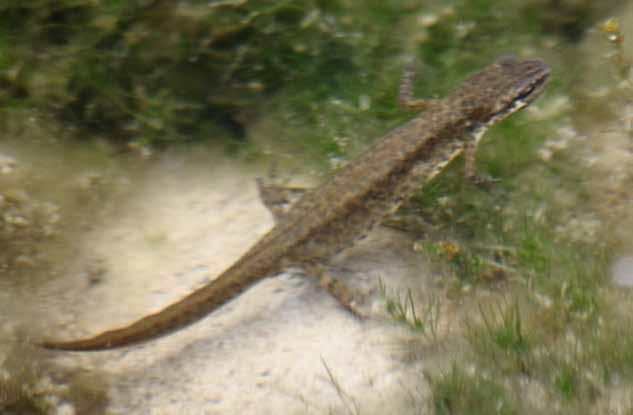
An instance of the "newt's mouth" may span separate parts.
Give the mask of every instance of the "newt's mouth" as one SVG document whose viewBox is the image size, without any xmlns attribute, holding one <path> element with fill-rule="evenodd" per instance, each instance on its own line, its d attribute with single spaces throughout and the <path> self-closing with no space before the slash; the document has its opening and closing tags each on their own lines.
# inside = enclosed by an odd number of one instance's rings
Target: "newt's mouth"
<svg viewBox="0 0 633 415">
<path fill-rule="evenodd" d="M 550 66 L 539 60 L 537 61 L 531 61 L 538 63 L 538 67 L 535 71 L 536 73 L 521 84 L 516 87 L 519 92 L 514 99 L 510 100 L 506 105 L 492 115 L 486 122 L 487 125 L 491 125 L 527 106 L 537 98 L 544 90 L 548 83 L 551 69 Z"/>
<path fill-rule="evenodd" d="M 523 86 L 522 91 L 515 101 L 519 100 L 524 102 L 527 105 L 537 98 L 543 91 L 547 85 L 551 70 L 550 66 L 541 61 L 535 61 L 539 63 L 539 66 L 532 78 L 526 81 L 525 85 Z"/>
</svg>

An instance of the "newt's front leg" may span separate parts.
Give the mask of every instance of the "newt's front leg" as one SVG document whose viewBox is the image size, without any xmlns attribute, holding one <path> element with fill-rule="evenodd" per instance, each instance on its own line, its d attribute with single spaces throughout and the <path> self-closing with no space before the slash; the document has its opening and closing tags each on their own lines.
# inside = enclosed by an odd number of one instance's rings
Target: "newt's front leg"
<svg viewBox="0 0 633 415">
<path fill-rule="evenodd" d="M 404 108 L 412 110 L 421 111 L 425 110 L 436 104 L 439 101 L 435 99 L 419 99 L 413 98 L 413 85 L 415 78 L 415 67 L 412 63 L 404 67 L 403 74 L 400 85 L 399 96 L 399 105 Z"/>
<path fill-rule="evenodd" d="M 463 154 L 465 162 L 464 169 L 464 178 L 476 184 L 487 184 L 495 180 L 477 174 L 476 167 L 476 150 L 479 142 L 487 129 L 485 124 L 475 123 L 471 128 L 464 141 Z M 428 109 L 439 102 L 435 99 L 419 99 L 413 97 L 413 85 L 415 78 L 415 68 L 413 64 L 409 64 L 404 68 L 400 86 L 399 97 L 399 105 L 404 108 L 412 110 L 421 111 Z"/>
</svg>

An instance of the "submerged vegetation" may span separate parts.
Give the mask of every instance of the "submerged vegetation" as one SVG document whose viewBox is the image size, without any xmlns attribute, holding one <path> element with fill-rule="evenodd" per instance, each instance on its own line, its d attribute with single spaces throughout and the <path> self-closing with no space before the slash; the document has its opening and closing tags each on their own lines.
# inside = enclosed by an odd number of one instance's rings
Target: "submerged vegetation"
<svg viewBox="0 0 633 415">
<path fill-rule="evenodd" d="M 415 290 L 381 286 L 389 314 L 425 341 L 409 343 L 413 353 L 432 341 L 458 353 L 428 368 L 419 377 L 429 389 L 427 413 L 452 414 L 608 413 L 615 395 L 622 414 L 633 411 L 633 397 L 624 393 L 633 382 L 633 328 L 629 294 L 609 285 L 609 266 L 621 247 L 633 244 L 618 238 L 617 226 L 603 212 L 618 208 L 610 198 L 608 207 L 592 189 L 593 167 L 581 154 L 567 149 L 584 145 L 573 128 L 570 79 L 564 76 L 575 63 L 566 62 L 565 55 L 617 1 L 524 1 L 304 0 L 253 1 L 140 0 L 0 1 L 0 129 L 6 134 L 16 130 L 14 115 L 33 110 L 54 118 L 72 133 L 63 139 L 104 137 L 112 144 L 138 149 L 209 140 L 249 155 L 290 148 L 307 152 L 310 158 L 336 166 L 385 131 L 412 116 L 395 105 L 402 65 L 412 57 L 418 60 L 419 75 L 415 85 L 422 97 L 442 96 L 467 75 L 507 51 L 544 58 L 555 68 L 553 81 L 537 107 L 492 129 L 480 152 L 479 169 L 500 181 L 485 190 L 462 181 L 462 166 L 456 163 L 415 198 L 406 210 L 421 218 L 418 243 L 441 277 L 435 299 L 419 306 Z M 0 154 L 0 268 L 8 270 L 34 256 L 34 243 L 55 233 L 62 211 L 22 191 L 7 190 L 13 161 Z M 614 59 L 603 63 L 628 82 L 629 68 L 620 45 L 627 41 L 613 20 L 602 27 L 618 50 Z M 458 340 L 441 332 L 447 303 L 459 306 L 466 297 L 475 298 L 476 306 L 461 309 Z M 3 403 L 0 392 L 0 408 L 43 408 L 36 394 L 14 394 L 13 402 Z M 31 375 L 24 377 L 24 384 L 35 384 Z M 106 402 L 99 391 L 99 409 Z"/>
<path fill-rule="evenodd" d="M 222 139 L 235 145 L 262 133 L 250 130 L 263 117 L 277 119 L 285 128 L 283 134 L 272 130 L 266 133 L 302 145 L 318 149 L 331 156 L 345 153 L 343 138 L 354 141 L 378 136 L 377 132 L 406 118 L 406 114 L 395 110 L 394 102 L 403 59 L 417 55 L 423 63 L 417 86 L 428 95 L 443 95 L 455 82 L 504 51 L 520 51 L 543 43 L 543 35 L 573 37 L 582 32 L 591 14 L 608 6 L 608 2 L 560 7 L 541 1 L 506 1 L 501 9 L 495 1 L 422 2 L 407 0 L 357 2 L 342 0 L 221 1 L 109 0 L 28 1 L 0 3 L 0 104 L 5 112 L 17 107 L 34 107 L 50 111 L 65 123 L 80 129 L 82 136 L 99 134 L 137 146 L 157 146 L 172 142 Z M 512 32 L 500 37 L 499 32 L 512 27 Z"/>
</svg>

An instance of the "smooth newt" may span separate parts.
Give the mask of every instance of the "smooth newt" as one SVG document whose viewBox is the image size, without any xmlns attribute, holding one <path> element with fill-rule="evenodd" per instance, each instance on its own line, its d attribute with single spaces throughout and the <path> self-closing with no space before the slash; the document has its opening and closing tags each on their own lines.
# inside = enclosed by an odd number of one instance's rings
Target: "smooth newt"
<svg viewBox="0 0 633 415">
<path fill-rule="evenodd" d="M 521 60 L 507 55 L 471 77 L 444 99 L 430 100 L 414 100 L 411 96 L 412 72 L 406 73 L 401 86 L 400 103 L 406 107 L 425 111 L 402 126 L 393 130 L 315 189 L 307 192 L 284 214 L 276 214 L 277 224 L 235 263 L 212 282 L 175 303 L 128 326 L 108 331 L 91 338 L 67 341 L 47 340 L 41 345 L 48 349 L 76 351 L 95 351 L 121 347 L 154 339 L 190 325 L 236 297 L 262 279 L 281 272 L 291 266 L 301 266 L 309 273 L 317 271 L 319 266 L 366 234 L 385 217 L 394 212 L 417 190 L 443 170 L 448 163 L 464 151 L 466 158 L 466 176 L 474 176 L 474 151 L 485 130 L 535 100 L 546 87 L 551 68 L 540 60 Z M 350 299 L 332 279 L 323 284 L 349 309 Z"/>
</svg>

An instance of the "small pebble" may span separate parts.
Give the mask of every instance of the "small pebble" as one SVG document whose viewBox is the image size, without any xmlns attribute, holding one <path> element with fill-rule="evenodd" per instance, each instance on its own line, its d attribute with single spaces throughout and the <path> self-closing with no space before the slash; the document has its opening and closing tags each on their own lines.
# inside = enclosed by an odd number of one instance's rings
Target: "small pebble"
<svg viewBox="0 0 633 415">
<path fill-rule="evenodd" d="M 626 257 L 622 257 L 616 260 L 611 269 L 611 273 L 613 281 L 616 285 L 629 287 L 633 287 L 633 257 L 630 256 Z"/>
</svg>

